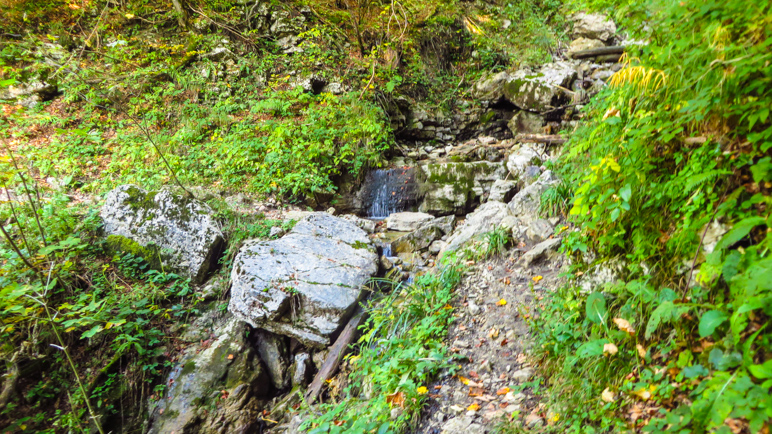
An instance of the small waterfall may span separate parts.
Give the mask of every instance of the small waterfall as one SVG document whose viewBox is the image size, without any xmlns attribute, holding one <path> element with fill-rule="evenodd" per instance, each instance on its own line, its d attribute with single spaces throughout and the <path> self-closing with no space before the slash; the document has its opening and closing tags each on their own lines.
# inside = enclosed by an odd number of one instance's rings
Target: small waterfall
<svg viewBox="0 0 772 434">
<path fill-rule="evenodd" d="M 366 178 L 364 190 L 364 200 L 368 203 L 367 212 L 369 218 L 376 219 L 387 218 L 390 214 L 409 210 L 417 204 L 418 189 L 413 168 L 398 168 L 396 169 L 382 169 L 371 171 Z"/>
</svg>

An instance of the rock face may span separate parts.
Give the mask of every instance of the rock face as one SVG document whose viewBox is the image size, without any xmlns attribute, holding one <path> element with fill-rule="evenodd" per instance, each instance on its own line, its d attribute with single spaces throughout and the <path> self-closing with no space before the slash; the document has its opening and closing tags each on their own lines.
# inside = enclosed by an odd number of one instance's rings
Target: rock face
<svg viewBox="0 0 772 434">
<path fill-rule="evenodd" d="M 574 21 L 573 34 L 574 39 L 582 37 L 590 39 L 597 39 L 605 42 L 610 40 L 616 34 L 616 25 L 604 15 L 600 14 L 595 14 L 577 13 L 570 18 Z"/>
<path fill-rule="evenodd" d="M 167 380 L 169 387 L 164 396 L 151 411 L 149 434 L 156 434 L 194 432 L 251 432 L 257 428 L 261 406 L 260 397 L 264 396 L 271 390 L 271 384 L 254 349 L 248 343 L 245 336 L 245 326 L 235 319 L 231 319 L 216 331 L 217 338 L 207 347 L 198 352 L 199 348 L 194 346 L 185 352 Z"/>
<path fill-rule="evenodd" d="M 391 243 L 391 250 L 395 253 L 407 253 L 420 251 L 429 248 L 434 241 L 438 240 L 444 235 L 449 234 L 452 230 L 455 220 L 455 216 L 451 215 L 434 219 L 419 226 L 415 231 L 398 238 Z"/>
<path fill-rule="evenodd" d="M 505 82 L 510 78 L 508 73 L 505 71 L 482 77 L 475 85 L 473 89 L 473 94 L 476 98 L 489 101 L 495 103 L 500 101 L 504 96 L 502 87 Z"/>
<path fill-rule="evenodd" d="M 507 206 L 512 214 L 520 219 L 525 226 L 529 225 L 535 220 L 539 219 L 539 209 L 541 201 L 541 195 L 552 186 L 559 181 L 552 172 L 548 170 L 543 173 L 534 183 L 527 186 L 518 192 L 509 203 Z"/>
<path fill-rule="evenodd" d="M 573 54 L 580 51 L 603 47 L 605 45 L 602 41 L 595 39 L 590 39 L 581 37 L 571 42 L 567 53 L 568 57 L 573 57 Z"/>
<path fill-rule="evenodd" d="M 508 126 L 513 135 L 522 134 L 541 134 L 544 121 L 540 115 L 525 111 L 518 111 L 509 122 Z"/>
<path fill-rule="evenodd" d="M 526 168 L 535 164 L 541 164 L 542 157 L 540 156 L 539 152 L 530 145 L 524 144 L 512 152 L 509 156 L 506 164 L 510 174 L 512 175 L 512 179 L 519 182 L 521 185 L 525 183 L 523 178 L 526 172 Z"/>
<path fill-rule="evenodd" d="M 544 112 L 559 106 L 568 99 L 561 87 L 570 89 L 570 85 L 576 77 L 576 72 L 573 66 L 567 62 L 555 62 L 541 67 L 538 71 L 534 72 L 524 69 L 516 71 L 503 86 L 503 91 L 506 99 L 521 109 L 536 112 Z"/>
<path fill-rule="evenodd" d="M 150 264 L 157 268 L 161 266 L 191 279 L 196 282 L 202 282 L 211 268 L 215 266 L 224 244 L 224 237 L 214 217 L 214 211 L 207 205 L 194 199 L 177 195 L 168 190 L 162 190 L 158 192 L 148 192 L 133 185 L 122 185 L 108 193 L 105 203 L 101 210 L 101 216 L 104 222 L 104 228 L 110 248 L 119 251 L 126 251 L 145 258 Z"/>
<path fill-rule="evenodd" d="M 377 254 L 367 234 L 351 222 L 318 211 L 311 214 L 296 224 L 292 231 L 278 240 L 266 241 L 248 241 L 235 258 L 231 275 L 232 284 L 229 311 L 252 326 L 294 338 L 308 346 L 323 347 L 329 344 L 331 335 L 345 323 L 363 293 L 364 286 L 378 270 Z"/>
<path fill-rule="evenodd" d="M 472 214 L 468 215 L 466 220 L 457 228 L 447 240 L 448 244 L 444 251 L 454 250 L 459 248 L 464 244 L 476 237 L 492 230 L 500 224 L 504 218 L 511 214 L 506 204 L 494 201 L 485 203 L 476 209 Z"/>
<path fill-rule="evenodd" d="M 386 221 L 387 229 L 397 231 L 409 232 L 417 229 L 425 223 L 434 219 L 432 215 L 426 213 L 414 212 L 401 212 L 399 213 L 394 213 L 389 216 Z"/>
<path fill-rule="evenodd" d="M 425 192 L 424 200 L 419 207 L 419 211 L 435 215 L 462 214 L 466 213 L 475 203 L 479 203 L 482 196 L 489 191 L 491 186 L 496 180 L 503 179 L 506 175 L 505 164 L 480 161 L 469 163 L 450 163 L 430 164 L 421 166 L 426 178 L 423 188 Z"/>
<path fill-rule="evenodd" d="M 507 202 L 512 199 L 518 188 L 518 184 L 516 181 L 506 180 L 496 180 L 492 186 L 488 199 L 488 201 L 492 201 Z"/>
</svg>

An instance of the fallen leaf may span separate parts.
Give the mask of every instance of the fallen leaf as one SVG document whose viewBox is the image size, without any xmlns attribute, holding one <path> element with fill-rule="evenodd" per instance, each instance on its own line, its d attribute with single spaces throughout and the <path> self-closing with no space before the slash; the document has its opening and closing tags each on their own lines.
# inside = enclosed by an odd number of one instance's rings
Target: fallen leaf
<svg viewBox="0 0 772 434">
<path fill-rule="evenodd" d="M 442 389 L 443 386 L 441 385 L 435 385 L 434 388 L 435 390 L 439 390 Z"/>
<path fill-rule="evenodd" d="M 617 326 L 620 330 L 627 332 L 628 334 L 633 335 L 635 332 L 630 323 L 626 320 L 622 318 L 614 318 L 613 321 Z"/>
<path fill-rule="evenodd" d="M 402 392 L 396 392 L 394 393 L 386 396 L 386 400 L 389 405 L 394 406 L 404 407 L 405 397 L 404 393 Z"/>
<path fill-rule="evenodd" d="M 631 393 L 641 399 L 645 401 L 650 399 L 652 397 L 652 393 L 656 388 L 656 386 L 652 385 L 651 385 L 647 388 L 645 387 L 632 392 Z"/>
<path fill-rule="evenodd" d="M 480 387 L 470 387 L 468 394 L 468 396 L 473 397 L 481 397 L 484 393 L 484 389 Z"/>
<path fill-rule="evenodd" d="M 618 350 L 617 346 L 615 344 L 611 343 L 606 343 L 608 344 L 604 344 L 603 351 L 603 353 L 612 356 L 616 354 L 617 354 Z"/>
<path fill-rule="evenodd" d="M 468 375 L 472 378 L 479 379 L 479 376 L 477 372 L 475 371 L 469 371 L 469 373 Z"/>
<path fill-rule="evenodd" d="M 501 306 L 503 306 L 507 304 L 507 302 L 506 300 L 502 298 L 497 303 L 496 301 L 496 305 Z"/>
<path fill-rule="evenodd" d="M 488 333 L 488 337 L 495 339 L 497 338 L 499 334 L 499 330 L 498 330 L 495 328 L 491 328 Z"/>
<path fill-rule="evenodd" d="M 234 359 L 234 355 L 233 354 L 229 354 L 227 358 L 229 359 L 227 360 L 232 360 Z"/>
<path fill-rule="evenodd" d="M 468 412 L 469 411 L 477 411 L 480 409 L 480 405 L 476 403 L 474 403 L 467 407 Z"/>
<path fill-rule="evenodd" d="M 505 346 L 508 342 L 508 338 L 507 340 L 506 338 L 501 341 L 501 346 Z"/>
<path fill-rule="evenodd" d="M 459 381 L 461 381 L 464 385 L 468 385 L 470 381 L 469 379 L 462 376 L 458 376 Z"/>
<path fill-rule="evenodd" d="M 532 277 L 532 279 L 533 281 L 537 283 L 543 279 L 543 276 L 539 275 Z"/>
<path fill-rule="evenodd" d="M 336 426 L 341 426 L 346 422 L 343 420 L 334 420 L 333 423 Z"/>
<path fill-rule="evenodd" d="M 610 388 L 605 388 L 601 395 L 601 399 L 605 402 L 612 402 L 616 400 L 616 394 L 609 389 Z"/>
<path fill-rule="evenodd" d="M 510 388 L 506 387 L 500 388 L 502 389 L 497 390 L 496 394 L 499 395 L 506 395 L 509 391 L 510 393 Z"/>
<path fill-rule="evenodd" d="M 638 353 L 641 358 L 645 358 L 647 351 L 642 345 L 638 344 L 637 343 L 636 348 Z"/>
</svg>

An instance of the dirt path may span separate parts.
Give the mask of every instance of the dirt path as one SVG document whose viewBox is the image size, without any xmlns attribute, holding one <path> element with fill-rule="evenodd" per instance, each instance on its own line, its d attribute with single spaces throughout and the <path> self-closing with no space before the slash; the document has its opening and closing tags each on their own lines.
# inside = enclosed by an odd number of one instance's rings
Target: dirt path
<svg viewBox="0 0 772 434">
<path fill-rule="evenodd" d="M 458 317 L 449 330 L 447 342 L 458 361 L 459 368 L 455 375 L 445 374 L 429 387 L 430 402 L 415 433 L 471 434 L 492 432 L 497 425 L 512 417 L 519 418 L 527 425 L 536 426 L 543 423 L 537 398 L 533 395 L 533 386 L 539 382 L 533 378 L 533 367 L 528 364 L 526 354 L 531 343 L 526 320 L 530 315 L 532 305 L 540 301 L 545 291 L 557 286 L 565 259 L 562 255 L 552 252 L 528 265 L 522 257 L 527 248 L 511 249 L 504 255 L 475 264 L 459 286 L 454 304 Z"/>
</svg>

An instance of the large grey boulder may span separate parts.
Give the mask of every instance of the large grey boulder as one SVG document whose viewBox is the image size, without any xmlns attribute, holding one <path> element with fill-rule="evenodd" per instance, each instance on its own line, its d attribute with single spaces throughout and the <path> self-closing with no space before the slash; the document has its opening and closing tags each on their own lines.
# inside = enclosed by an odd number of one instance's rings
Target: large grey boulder
<svg viewBox="0 0 772 434">
<path fill-rule="evenodd" d="M 516 193 L 518 189 L 518 184 L 516 181 L 508 180 L 497 180 L 492 184 L 488 199 L 488 201 L 508 202 Z"/>
<path fill-rule="evenodd" d="M 478 99 L 495 103 L 501 100 L 504 95 L 503 90 L 503 86 L 510 78 L 509 72 L 504 71 L 483 76 L 474 86 L 472 93 L 474 97 Z"/>
<path fill-rule="evenodd" d="M 287 372 L 289 364 L 289 353 L 285 337 L 268 332 L 264 330 L 256 330 L 256 337 L 258 352 L 266 367 L 272 383 L 276 389 L 283 389 L 287 384 Z"/>
<path fill-rule="evenodd" d="M 478 236 L 491 231 L 501 224 L 506 217 L 511 215 L 507 205 L 501 202 L 485 202 L 472 213 L 468 215 L 466 219 L 450 236 L 447 241 L 447 245 L 443 251 L 457 250 L 472 239 Z"/>
<path fill-rule="evenodd" d="M 107 244 L 112 250 L 129 252 L 143 257 L 154 267 L 173 271 L 196 282 L 202 282 L 210 270 L 216 265 L 224 244 L 224 238 L 211 208 L 203 202 L 176 194 L 167 189 L 156 192 L 148 192 L 134 185 L 122 185 L 108 193 L 100 214 L 104 222 L 104 230 L 107 236 Z"/>
<path fill-rule="evenodd" d="M 567 52 L 567 56 L 573 58 L 574 54 L 581 51 L 598 48 L 605 46 L 605 45 L 602 41 L 595 39 L 590 39 L 581 37 L 573 41 L 572 41 Z"/>
<path fill-rule="evenodd" d="M 515 72 L 503 86 L 504 95 L 511 103 L 524 110 L 535 112 L 544 112 L 560 105 L 569 99 L 564 89 L 569 89 L 577 74 L 572 63 L 561 61 L 544 65 L 537 71 L 522 69 Z"/>
<path fill-rule="evenodd" d="M 194 345 L 185 351 L 165 382 L 168 387 L 162 398 L 156 401 L 150 412 L 148 434 L 199 432 L 251 432 L 256 429 L 261 409 L 261 399 L 271 391 L 271 383 L 256 352 L 247 341 L 245 325 L 236 319 L 232 319 L 215 329 L 215 339 L 206 346 Z"/>
<path fill-rule="evenodd" d="M 520 258 L 521 260 L 526 267 L 542 259 L 548 258 L 558 251 L 562 241 L 560 238 L 552 238 L 544 241 L 534 246 Z"/>
<path fill-rule="evenodd" d="M 364 293 L 364 286 L 377 271 L 378 265 L 376 251 L 366 233 L 352 222 L 319 211 L 309 215 L 295 225 L 292 231 L 280 239 L 268 241 L 247 241 L 234 260 L 231 276 L 231 298 L 228 311 L 255 327 L 268 330 L 274 333 L 292 337 L 309 346 L 322 347 L 329 345 L 331 335 L 343 325 Z"/>
<path fill-rule="evenodd" d="M 421 225 L 434 219 L 434 217 L 430 214 L 418 212 L 401 212 L 390 214 L 386 221 L 386 225 L 388 230 L 407 232 L 413 231 L 419 228 Z"/>
<path fill-rule="evenodd" d="M 438 240 L 444 235 L 449 234 L 452 230 L 455 220 L 455 216 L 451 215 L 450 216 L 440 217 L 424 223 L 414 231 L 398 238 L 391 243 L 391 250 L 395 253 L 408 253 L 420 251 L 429 248 L 434 241 Z"/>
<path fill-rule="evenodd" d="M 610 40 L 616 33 L 616 24 L 603 14 L 592 13 L 594 14 L 580 13 L 572 15 L 571 19 L 574 23 L 572 36 L 575 38 L 584 38 L 600 40 L 606 42 Z"/>
<path fill-rule="evenodd" d="M 480 198 L 487 192 L 495 181 L 506 177 L 507 169 L 503 163 L 495 163 L 484 161 L 467 163 L 448 163 L 428 164 L 420 167 L 426 179 L 423 188 L 426 192 L 423 201 L 419 207 L 419 211 L 435 215 L 464 214 L 476 203 L 480 203 Z"/>
</svg>

